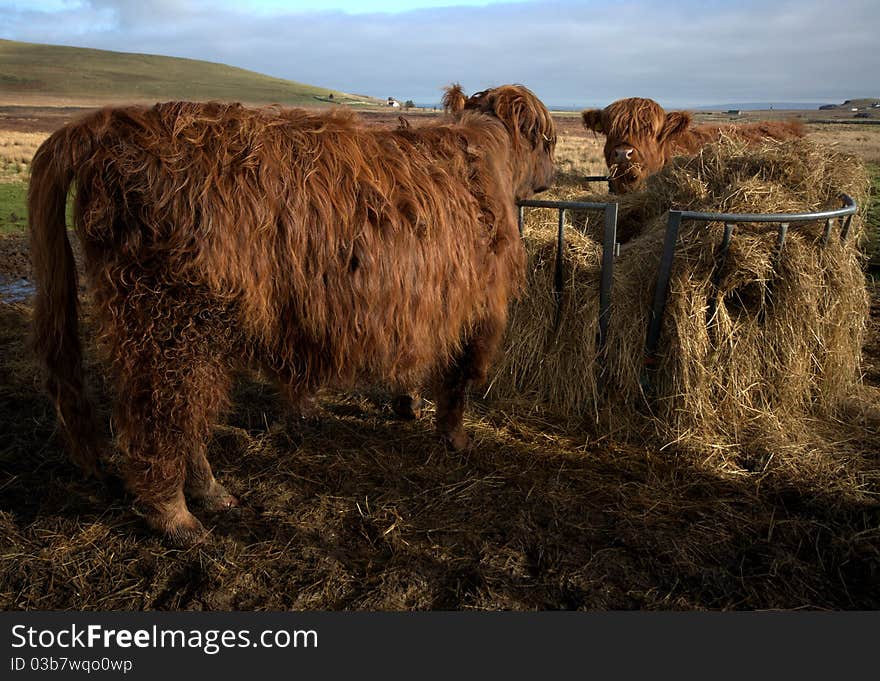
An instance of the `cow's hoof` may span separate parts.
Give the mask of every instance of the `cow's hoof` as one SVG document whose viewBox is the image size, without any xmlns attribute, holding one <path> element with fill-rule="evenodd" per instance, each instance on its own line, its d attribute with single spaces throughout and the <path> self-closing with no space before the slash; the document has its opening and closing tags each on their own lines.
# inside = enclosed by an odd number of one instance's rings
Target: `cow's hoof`
<svg viewBox="0 0 880 681">
<path fill-rule="evenodd" d="M 200 506 L 207 511 L 212 512 L 219 512 L 228 510 L 240 506 L 237 498 L 226 490 L 219 482 L 213 481 L 209 489 L 206 493 L 196 496 L 195 499 Z"/>
<path fill-rule="evenodd" d="M 184 525 L 179 525 L 165 533 L 165 540 L 168 545 L 175 548 L 186 549 L 191 548 L 206 541 L 209 537 L 209 533 L 198 519 L 193 516 L 192 518 L 194 522 Z"/>
<path fill-rule="evenodd" d="M 153 529 L 158 531 L 162 534 L 165 544 L 173 548 L 187 549 L 205 541 L 209 533 L 198 519 L 188 511 L 183 511 L 170 516 L 147 516 L 147 523 Z"/>
<path fill-rule="evenodd" d="M 309 394 L 302 396 L 295 400 L 291 400 L 285 418 L 286 424 L 289 429 L 296 429 L 303 425 L 310 426 L 315 426 L 319 424 L 325 414 L 325 410 L 319 401 L 316 395 Z"/>
<path fill-rule="evenodd" d="M 391 404 L 391 408 L 394 414 L 399 418 L 403 420 L 415 420 L 421 417 L 422 411 L 424 406 L 424 402 L 421 397 L 404 394 L 392 397 Z"/>
<path fill-rule="evenodd" d="M 471 444 L 471 439 L 464 430 L 459 430 L 453 433 L 447 433 L 442 435 L 443 440 L 447 447 L 457 452 L 461 452 L 470 448 Z"/>
</svg>

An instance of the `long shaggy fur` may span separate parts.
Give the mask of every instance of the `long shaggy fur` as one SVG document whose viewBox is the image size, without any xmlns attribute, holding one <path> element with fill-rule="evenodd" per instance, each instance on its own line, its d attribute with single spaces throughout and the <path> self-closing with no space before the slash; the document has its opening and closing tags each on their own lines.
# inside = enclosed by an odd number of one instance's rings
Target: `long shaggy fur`
<svg viewBox="0 0 880 681">
<path fill-rule="evenodd" d="M 76 316 L 76 273 L 64 225 L 64 201 L 71 181 L 76 186 L 75 227 L 84 248 L 86 273 L 100 319 L 100 336 L 118 382 L 115 414 L 118 442 L 128 461 L 127 481 L 152 525 L 181 540 L 202 530 L 184 503 L 182 490 L 219 505 L 234 501 L 214 479 L 203 453 L 209 430 L 227 401 L 231 371 L 244 359 L 274 374 L 285 395 L 294 403 L 321 387 L 376 382 L 409 388 L 433 379 L 438 386 L 438 430 L 455 445 L 462 444 L 461 411 L 466 384 L 483 378 L 506 323 L 508 303 L 524 279 L 524 257 L 514 214 L 515 201 L 547 186 L 552 179 L 553 123 L 542 104 L 522 86 L 505 86 L 472 96 L 458 115 L 440 124 L 393 130 L 370 129 L 345 110 L 326 113 L 184 102 L 102 110 L 54 133 L 35 154 L 30 192 L 31 248 L 37 280 L 36 346 L 47 367 L 49 391 L 79 463 L 88 470 L 95 467 L 98 448 L 83 385 Z"/>
<path fill-rule="evenodd" d="M 695 154 L 706 145 L 725 137 L 742 140 L 755 144 L 767 139 L 784 140 L 804 136 L 805 129 L 800 121 L 764 121 L 742 125 L 714 124 L 693 125 L 691 113 L 684 111 L 667 112 L 654 100 L 643 98 L 628 98 L 616 101 L 603 109 L 586 110 L 582 112 L 582 122 L 586 128 L 606 136 L 604 154 L 609 171 L 612 192 L 624 193 L 641 188 L 648 177 L 663 168 L 673 156 Z"/>
</svg>

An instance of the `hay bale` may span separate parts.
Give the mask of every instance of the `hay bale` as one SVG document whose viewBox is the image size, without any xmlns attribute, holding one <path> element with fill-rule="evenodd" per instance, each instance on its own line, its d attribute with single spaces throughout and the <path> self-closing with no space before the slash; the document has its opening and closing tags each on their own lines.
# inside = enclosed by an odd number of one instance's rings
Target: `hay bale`
<svg viewBox="0 0 880 681">
<path fill-rule="evenodd" d="M 578 414 L 599 404 L 596 372 L 599 292 L 602 247 L 590 238 L 569 229 L 565 235 L 563 294 L 558 302 L 554 288 L 554 278 L 556 254 L 556 222 L 533 225 L 523 235 L 528 256 L 527 283 L 522 299 L 512 307 L 503 353 L 496 364 L 487 394 L 523 402 L 549 405 L 565 414 Z"/>
<path fill-rule="evenodd" d="M 650 179 L 645 198 L 659 213 L 672 207 L 687 210 L 713 210 L 721 212 L 804 212 L 839 206 L 839 194 L 845 192 L 864 204 L 870 186 L 864 163 L 857 158 L 805 138 L 783 141 L 768 140 L 757 146 L 750 146 L 739 140 L 723 137 L 719 142 L 707 146 L 697 156 L 676 158 L 665 170 Z"/>
<path fill-rule="evenodd" d="M 651 407 L 667 439 L 731 443 L 741 442 L 749 429 L 786 428 L 808 413 L 831 414 L 857 381 L 867 305 L 864 281 L 854 248 L 834 240 L 823 250 L 814 234 L 791 229 L 781 256 L 776 259 L 776 234 L 742 225 L 734 237 L 716 290 L 713 274 L 721 237 L 719 228 L 695 222 L 681 233 L 681 248 L 671 277 Z M 645 333 L 654 286 L 653 275 L 659 263 L 660 233 L 657 229 L 634 243 L 629 253 L 644 256 L 636 262 L 622 257 L 619 266 L 622 307 L 614 307 L 609 360 L 618 397 L 631 406 L 644 399 L 638 379 L 641 372 Z"/>
<path fill-rule="evenodd" d="M 602 256 L 597 233 L 602 221 L 575 214 L 575 221 L 588 235 L 568 230 L 565 254 L 566 285 L 559 328 L 554 330 L 555 302 L 552 285 L 555 230 L 546 224 L 527 222 L 525 237 L 530 260 L 528 291 L 513 309 L 503 357 L 487 394 L 505 400 L 529 401 L 568 417 L 596 417 L 604 410 L 614 426 L 648 425 L 665 441 L 685 441 L 714 447 L 740 443 L 767 431 L 794 432 L 805 416 L 833 415 L 858 383 L 868 299 L 855 238 L 861 232 L 861 216 L 855 217 L 849 242 L 833 238 L 822 247 L 823 223 L 791 224 L 783 252 L 777 257 L 777 231 L 769 225 L 737 225 L 725 262 L 713 280 L 722 234 L 721 225 L 687 221 L 682 227 L 670 284 L 652 396 L 643 394 L 645 338 L 669 208 L 722 212 L 801 212 L 840 207 L 840 192 L 850 193 L 863 206 L 868 188 L 866 171 L 860 161 L 803 139 L 751 148 L 727 138 L 704 149 L 698 157 L 678 159 L 652 179 L 646 192 L 625 197 L 621 213 L 640 216 L 628 246 L 616 260 L 607 358 L 597 363 L 598 287 Z M 610 200 L 592 195 L 583 200 Z"/>
</svg>

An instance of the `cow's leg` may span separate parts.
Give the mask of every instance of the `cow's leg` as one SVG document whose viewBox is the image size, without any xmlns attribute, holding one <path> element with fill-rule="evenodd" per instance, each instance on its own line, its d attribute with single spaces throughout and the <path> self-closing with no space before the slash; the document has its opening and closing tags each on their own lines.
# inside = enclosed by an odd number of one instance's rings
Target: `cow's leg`
<svg viewBox="0 0 880 681">
<path fill-rule="evenodd" d="M 458 451 L 465 449 L 469 446 L 470 441 L 462 426 L 465 395 L 469 382 L 468 376 L 467 355 L 465 354 L 447 369 L 441 381 L 436 400 L 436 428 L 441 437 L 449 446 Z"/>
<path fill-rule="evenodd" d="M 466 390 L 470 384 L 481 384 L 486 380 L 489 367 L 502 337 L 504 328 L 504 320 L 487 319 L 477 326 L 469 341 L 464 347 L 457 360 L 450 365 L 442 377 L 437 397 L 436 426 L 439 433 L 446 443 L 456 450 L 466 449 L 470 441 L 462 426 Z"/>
<path fill-rule="evenodd" d="M 416 393 L 396 392 L 391 399 L 391 408 L 394 414 L 399 418 L 405 420 L 414 420 L 419 418 L 424 407 L 424 400 Z"/>
<path fill-rule="evenodd" d="M 267 373 L 274 375 L 276 385 L 283 402 L 286 408 L 280 425 L 289 431 L 298 429 L 304 422 L 316 423 L 320 420 L 322 409 L 318 399 L 318 387 L 304 382 L 296 369 L 287 365 L 275 365 L 268 363 L 263 363 Z"/>
<path fill-rule="evenodd" d="M 207 439 L 203 439 L 194 448 L 187 452 L 186 463 L 186 473 L 184 489 L 188 497 L 208 511 L 222 511 L 238 506 L 238 500 L 220 483 L 216 479 L 206 456 Z"/>
<path fill-rule="evenodd" d="M 183 332 L 175 328 L 173 333 L 162 333 L 158 342 L 152 334 L 130 335 L 131 344 L 120 344 L 129 350 L 117 363 L 119 378 L 119 397 L 116 410 L 120 447 L 126 456 L 125 475 L 127 486 L 152 528 L 162 532 L 171 543 L 182 546 L 190 545 L 203 538 L 206 532 L 200 521 L 189 512 L 184 495 L 184 489 L 214 508 L 231 506 L 236 502 L 214 478 L 205 456 L 207 440 L 218 413 L 227 400 L 229 387 L 229 370 L 214 351 L 214 342 L 208 335 L 196 338 L 190 328 Z"/>
</svg>

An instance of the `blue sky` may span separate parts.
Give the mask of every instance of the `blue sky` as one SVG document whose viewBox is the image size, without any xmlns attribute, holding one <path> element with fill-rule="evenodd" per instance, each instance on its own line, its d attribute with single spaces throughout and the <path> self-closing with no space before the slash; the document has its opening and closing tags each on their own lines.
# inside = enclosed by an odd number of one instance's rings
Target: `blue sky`
<svg viewBox="0 0 880 681">
<path fill-rule="evenodd" d="M 388 13 L 396 13 L 420 9 L 469 6 L 473 7 L 502 4 L 526 0 L 386 0 L 367 2 L 352 0 L 336 0 L 325 2 L 318 0 L 259 0 L 249 3 L 249 9 L 265 13 L 304 11 L 341 11 L 353 14 Z M 237 7 L 242 3 L 226 2 L 218 3 L 230 7 Z"/>
<path fill-rule="evenodd" d="M 285 78 L 346 91 L 429 103 L 438 101 L 443 85 L 460 80 L 468 92 L 512 81 L 527 85 L 549 104 L 579 107 L 604 105 L 622 96 L 647 96 L 669 106 L 695 106 L 733 102 L 783 101 L 838 102 L 848 97 L 880 96 L 880 3 L 876 0 L 708 0 L 659 1 L 649 0 L 383 0 L 375 2 L 297 0 L 248 3 L 215 0 L 0 0 L 0 38 L 197 58 L 229 64 Z"/>
<path fill-rule="evenodd" d="M 395 13 L 431 8 L 471 6 L 476 7 L 497 4 L 510 4 L 529 0 L 374 0 L 370 2 L 355 0 L 333 0 L 329 1 L 315 0 L 255 0 L 247 3 L 247 11 L 256 14 L 269 14 L 324 11 L 339 11 L 352 14 Z M 55 12 L 72 7 L 88 4 L 77 0 L 11 0 L 7 2 L 0 2 L 0 8 L 28 9 Z M 216 8 L 236 9 L 241 7 L 243 3 L 229 0 L 218 0 L 211 5 Z M 150 4 L 148 0 L 144 0 L 144 4 Z"/>
</svg>

